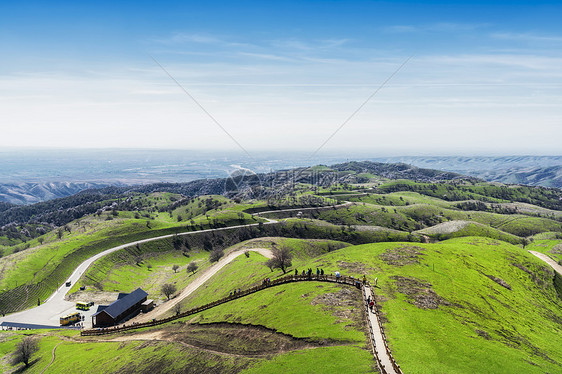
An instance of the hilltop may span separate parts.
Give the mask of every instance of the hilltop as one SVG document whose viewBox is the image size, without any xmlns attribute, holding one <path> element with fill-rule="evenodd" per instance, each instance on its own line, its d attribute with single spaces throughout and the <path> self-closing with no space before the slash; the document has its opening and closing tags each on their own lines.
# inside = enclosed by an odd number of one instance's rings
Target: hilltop
<svg viewBox="0 0 562 374">
<path fill-rule="evenodd" d="M 405 373 L 460 372 L 557 372 L 562 365 L 562 278 L 528 250 L 544 253 L 555 262 L 562 262 L 562 193 L 560 189 L 491 183 L 463 175 L 397 164 L 350 162 L 328 166 L 320 165 L 282 171 L 184 183 L 105 188 L 24 207 L 5 206 L 0 217 L 5 222 L 0 269 L 0 311 L 8 312 L 27 309 L 44 300 L 67 279 L 79 263 L 118 244 L 124 247 L 96 261 L 69 290 L 69 300 L 110 300 L 118 292 L 129 292 L 141 286 L 164 310 L 157 318 L 172 317 L 178 312 L 164 306 L 174 302 L 181 312 L 225 297 L 234 289 L 246 289 L 285 276 L 281 270 L 265 266 L 266 258 L 257 252 L 237 257 L 185 298 L 179 294 L 214 265 L 211 254 L 222 251 L 226 255 L 252 249 L 271 250 L 285 248 L 294 256 L 288 273 L 310 268 L 378 281 L 375 291 L 390 350 Z M 166 324 L 100 337 L 82 337 L 75 332 L 30 332 L 42 340 L 38 361 L 28 372 L 40 372 L 50 360 L 53 347 L 62 341 L 51 369 L 62 373 L 70 368 L 86 372 L 94 366 L 108 372 L 210 372 L 300 372 L 322 368 L 343 372 L 376 372 L 359 291 L 344 285 L 302 282 L 276 286 Z M 23 333 L 0 333 L 0 368 L 9 370 L 4 359 Z M 161 285 L 172 282 L 178 289 L 171 303 L 161 294 Z M 198 265 L 197 271 L 186 271 L 191 262 Z"/>
</svg>

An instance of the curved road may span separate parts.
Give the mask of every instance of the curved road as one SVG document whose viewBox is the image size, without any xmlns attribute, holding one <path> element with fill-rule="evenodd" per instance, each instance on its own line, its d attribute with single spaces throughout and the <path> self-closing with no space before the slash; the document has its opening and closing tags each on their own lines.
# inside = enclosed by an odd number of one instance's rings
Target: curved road
<svg viewBox="0 0 562 374">
<path fill-rule="evenodd" d="M 60 316 L 68 314 L 75 311 L 75 303 L 64 299 L 70 289 L 63 284 L 41 305 L 33 308 L 11 314 L 4 317 L 0 317 L 0 323 L 5 322 L 13 322 L 26 323 L 60 327 Z M 77 267 L 68 279 L 73 286 L 91 265 L 99 259 L 113 252 L 135 245 L 171 237 L 178 235 L 183 236 L 216 231 L 227 230 L 245 227 L 259 226 L 259 222 L 254 224 L 239 225 L 221 228 L 209 229 L 172 234 L 165 235 L 136 241 L 125 244 L 108 249 L 93 256 L 82 263 Z M 308 208 L 300 208 L 288 209 L 257 213 L 256 216 L 266 213 L 307 210 L 312 209 L 339 207 L 345 206 L 351 203 L 347 202 L 333 206 Z M 265 225 L 278 223 L 276 220 L 260 217 L 268 222 L 262 223 Z M 220 262 L 215 265 L 223 264 L 215 271 L 217 271 L 229 262 Z M 224 260 L 229 259 L 232 261 L 237 255 L 232 258 L 230 253 Z M 171 305 L 161 312 L 163 313 L 176 303 L 165 303 Z M 195 290 L 194 289 L 182 297 L 183 293 L 179 295 L 182 299 Z M 210 279 L 211 273 L 203 282 Z M 203 275 L 207 274 L 208 269 Z"/>
<path fill-rule="evenodd" d="M 230 253 L 208 268 L 189 284 L 183 290 L 178 296 L 158 306 L 148 313 L 141 314 L 126 323 L 130 324 L 132 322 L 147 322 L 162 315 L 195 291 L 198 288 L 206 282 L 221 269 L 237 257 L 243 254 L 246 250 L 257 252 L 268 258 L 272 258 L 272 253 L 269 249 L 261 248 L 251 248 L 240 250 Z"/>
<path fill-rule="evenodd" d="M 535 256 L 542 260 L 552 267 L 558 274 L 562 276 L 562 266 L 545 254 L 539 252 L 533 251 L 527 251 L 529 252 Z"/>
<path fill-rule="evenodd" d="M 60 327 L 60 316 L 70 313 L 75 311 L 75 303 L 64 299 L 70 288 L 63 284 L 41 305 L 33 308 L 11 314 L 4 317 L 0 317 L 0 322 L 14 322 L 53 326 Z M 221 228 L 194 231 L 175 234 L 171 234 L 135 241 L 108 249 L 93 256 L 82 263 L 78 266 L 68 279 L 74 285 L 91 265 L 99 259 L 111 253 L 134 245 L 162 239 L 172 237 L 176 235 L 190 235 L 207 232 L 226 230 L 247 227 L 258 226 L 259 222 L 253 224 L 239 225 Z M 264 218 L 268 221 L 263 223 L 264 225 L 277 223 L 277 221 Z"/>
</svg>

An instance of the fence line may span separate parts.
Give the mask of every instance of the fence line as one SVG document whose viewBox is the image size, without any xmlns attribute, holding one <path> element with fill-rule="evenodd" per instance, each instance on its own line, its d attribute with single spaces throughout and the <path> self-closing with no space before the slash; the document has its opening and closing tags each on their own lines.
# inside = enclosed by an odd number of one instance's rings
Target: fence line
<svg viewBox="0 0 562 374">
<path fill-rule="evenodd" d="M 349 285 L 353 286 L 357 286 L 359 281 L 355 278 L 342 276 L 338 277 L 330 275 L 315 275 L 311 274 L 310 276 L 306 275 L 290 275 L 265 283 L 244 290 L 204 305 L 190 309 L 180 314 L 159 320 L 155 319 L 147 322 L 113 327 L 84 330 L 80 333 L 83 336 L 113 334 L 117 332 L 159 325 L 165 323 L 194 314 L 195 314 L 222 304 L 248 295 L 270 287 L 300 281 L 315 281 L 337 283 Z"/>
<path fill-rule="evenodd" d="M 364 303 L 366 310 L 369 329 L 369 339 L 371 343 L 373 354 L 379 368 L 383 374 L 388 374 L 381 362 L 377 348 L 375 344 L 374 332 L 368 316 L 369 311 L 369 307 L 366 301 L 366 293 L 370 292 L 372 298 L 375 302 L 374 310 L 377 315 L 378 327 L 382 336 L 386 352 L 390 358 L 393 367 L 397 373 L 402 374 L 399 366 L 396 362 L 391 354 L 386 341 L 384 330 L 380 321 L 379 309 L 375 299 L 373 289 L 369 286 L 364 286 L 360 280 L 352 277 L 327 275 L 289 275 L 242 290 L 236 293 L 201 306 L 190 309 L 177 315 L 162 319 L 154 319 L 151 321 L 107 328 L 101 328 L 85 330 L 81 331 L 81 336 L 89 336 L 106 335 L 131 330 L 160 325 L 201 312 L 220 305 L 274 286 L 303 281 L 314 281 L 335 283 L 354 286 L 362 290 L 363 303 Z"/>
</svg>

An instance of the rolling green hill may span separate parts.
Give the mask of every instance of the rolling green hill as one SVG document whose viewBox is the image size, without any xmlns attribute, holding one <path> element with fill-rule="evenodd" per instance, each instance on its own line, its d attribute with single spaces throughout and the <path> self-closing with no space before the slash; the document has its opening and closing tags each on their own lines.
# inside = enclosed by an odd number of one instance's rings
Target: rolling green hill
<svg viewBox="0 0 562 374">
<path fill-rule="evenodd" d="M 145 186 L 133 191 L 97 195 L 96 210 L 26 241 L 5 237 L 0 264 L 0 311 L 13 311 L 31 307 L 38 298 L 45 299 L 83 260 L 112 246 L 168 234 L 187 233 L 127 247 L 96 261 L 71 290 L 73 297 L 144 288 L 152 298 L 163 301 L 160 286 L 172 282 L 181 291 L 210 265 L 209 253 L 219 249 L 226 252 L 248 248 L 287 248 L 293 256 L 289 272 L 321 268 L 328 274 L 339 271 L 348 276 L 377 278 L 376 294 L 391 351 L 405 373 L 470 373 L 474 372 L 527 373 L 562 372 L 562 283 L 547 264 L 527 252 L 536 250 L 562 262 L 562 193 L 556 189 L 490 184 L 457 175 L 398 166 L 386 167 L 361 162 L 336 165 L 294 169 L 236 181 L 243 190 L 226 189 L 222 195 L 189 196 L 180 192 L 205 189 L 216 194 L 220 181 L 180 185 Z M 312 372 L 321 367 L 330 372 L 376 372 L 359 291 L 347 286 L 310 281 L 272 287 L 168 324 L 100 337 L 81 337 L 75 331 L 27 331 L 40 339 L 40 350 L 28 373 L 39 373 L 50 361 L 52 348 L 59 343 L 52 372 L 87 371 L 95 367 L 109 373 L 136 372 L 200 372 L 251 373 Z M 254 252 L 237 258 L 179 304 L 182 311 L 211 302 L 239 288 L 244 289 L 284 275 L 280 270 L 265 267 L 266 258 Z M 0 371 L 9 372 L 8 355 L 24 332 L 0 332 Z M 44 209 L 43 217 L 57 216 L 50 204 L 18 213 Z M 190 262 L 198 263 L 198 272 L 185 271 Z M 3 217 L 17 214 L 8 207 Z M 20 231 L 32 222 L 15 225 Z"/>
</svg>

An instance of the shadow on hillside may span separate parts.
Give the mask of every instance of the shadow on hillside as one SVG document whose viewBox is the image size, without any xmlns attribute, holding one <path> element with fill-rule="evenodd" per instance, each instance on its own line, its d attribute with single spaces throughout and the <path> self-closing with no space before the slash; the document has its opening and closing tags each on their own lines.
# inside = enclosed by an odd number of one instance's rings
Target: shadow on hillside
<svg viewBox="0 0 562 374">
<path fill-rule="evenodd" d="M 41 359 L 37 358 L 30 362 L 29 366 L 24 366 L 26 365 L 21 366 L 11 373 L 14 373 L 12 374 L 22 373 L 26 372 L 27 369 L 29 369 Z"/>
</svg>

